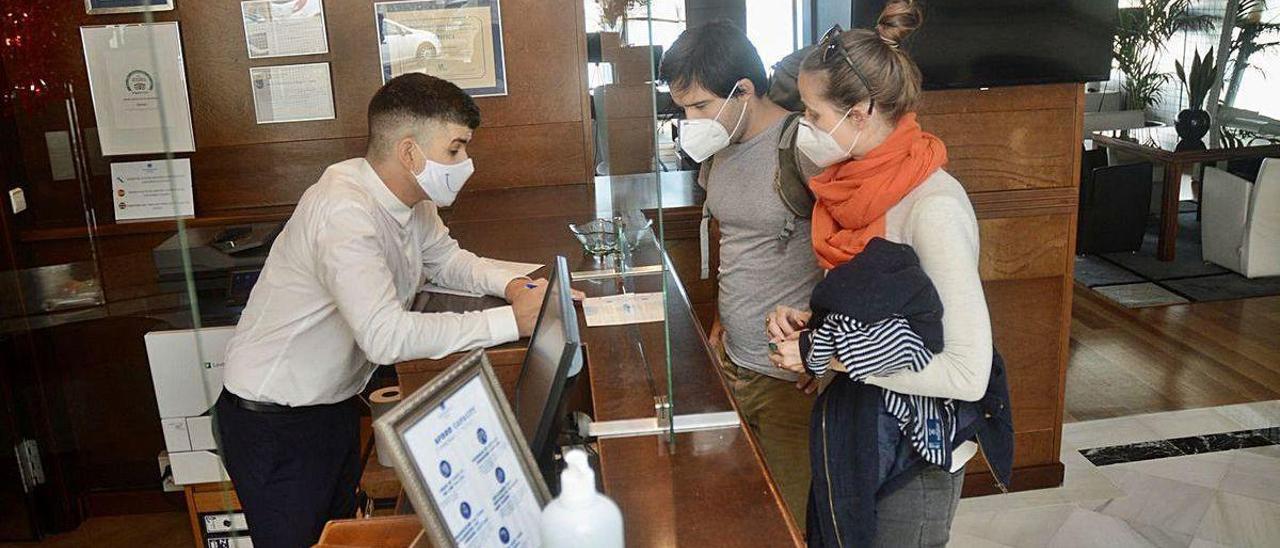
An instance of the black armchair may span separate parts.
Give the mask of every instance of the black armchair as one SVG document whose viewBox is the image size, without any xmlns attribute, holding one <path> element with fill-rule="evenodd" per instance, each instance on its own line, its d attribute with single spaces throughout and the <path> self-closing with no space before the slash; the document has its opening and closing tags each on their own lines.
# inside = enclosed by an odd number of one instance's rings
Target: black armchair
<svg viewBox="0 0 1280 548">
<path fill-rule="evenodd" d="M 1081 181 L 1076 252 L 1080 254 L 1098 254 L 1122 251 L 1137 251 L 1141 246 L 1146 228 L 1151 191 L 1152 164 L 1148 163 L 1133 164 L 1095 168 L 1090 176 Z"/>
</svg>

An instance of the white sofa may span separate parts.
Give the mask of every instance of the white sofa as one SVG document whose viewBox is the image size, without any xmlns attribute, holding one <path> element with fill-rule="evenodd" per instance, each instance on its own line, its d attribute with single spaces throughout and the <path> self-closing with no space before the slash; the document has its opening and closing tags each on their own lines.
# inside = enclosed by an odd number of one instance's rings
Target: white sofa
<svg viewBox="0 0 1280 548">
<path fill-rule="evenodd" d="M 1201 234 L 1204 259 L 1230 269 L 1250 278 L 1280 275 L 1280 159 L 1268 158 L 1263 161 L 1256 182 L 1251 182 L 1213 167 L 1205 167 L 1203 180 Z"/>
</svg>

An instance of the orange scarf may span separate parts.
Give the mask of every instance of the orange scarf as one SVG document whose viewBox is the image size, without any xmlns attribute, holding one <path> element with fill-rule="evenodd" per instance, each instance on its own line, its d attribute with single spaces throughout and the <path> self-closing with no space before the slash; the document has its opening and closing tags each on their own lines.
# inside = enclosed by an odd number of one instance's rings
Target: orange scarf
<svg viewBox="0 0 1280 548">
<path fill-rule="evenodd" d="M 849 260 L 862 251 L 871 239 L 885 236 L 885 217 L 889 209 L 947 162 L 946 146 L 936 136 L 922 131 L 913 112 L 902 116 L 889 138 L 861 158 L 848 160 L 830 167 L 809 181 L 809 185 L 817 198 L 812 219 L 812 239 L 814 250 L 823 268 L 830 269 Z"/>
</svg>

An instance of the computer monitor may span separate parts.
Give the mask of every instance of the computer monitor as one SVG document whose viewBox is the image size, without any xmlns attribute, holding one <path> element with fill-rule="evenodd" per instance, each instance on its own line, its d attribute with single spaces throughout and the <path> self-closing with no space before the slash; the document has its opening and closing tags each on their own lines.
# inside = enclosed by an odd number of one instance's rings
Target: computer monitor
<svg viewBox="0 0 1280 548">
<path fill-rule="evenodd" d="M 576 313 L 572 298 L 567 260 L 559 255 L 555 260 L 539 317 L 532 334 L 515 391 L 514 409 L 518 422 L 534 456 L 543 470 L 553 480 L 554 453 L 563 400 L 571 377 L 575 377 L 582 364 L 582 351 Z"/>
</svg>

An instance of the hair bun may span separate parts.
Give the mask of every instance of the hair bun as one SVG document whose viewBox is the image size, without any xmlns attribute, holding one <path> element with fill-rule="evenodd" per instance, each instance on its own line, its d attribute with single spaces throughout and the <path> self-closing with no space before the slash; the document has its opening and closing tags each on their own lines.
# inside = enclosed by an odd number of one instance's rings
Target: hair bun
<svg viewBox="0 0 1280 548">
<path fill-rule="evenodd" d="M 889 0 L 879 16 L 875 30 L 883 42 L 895 48 L 921 25 L 923 17 L 923 12 L 919 2 L 915 0 Z"/>
</svg>

